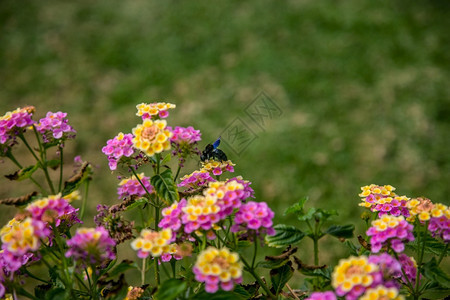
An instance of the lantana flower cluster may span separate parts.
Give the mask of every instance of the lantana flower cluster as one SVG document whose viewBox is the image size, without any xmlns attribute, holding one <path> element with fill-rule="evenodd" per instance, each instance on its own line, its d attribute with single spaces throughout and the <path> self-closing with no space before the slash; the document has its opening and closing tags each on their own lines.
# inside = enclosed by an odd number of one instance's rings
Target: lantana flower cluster
<svg viewBox="0 0 450 300">
<path fill-rule="evenodd" d="M 119 199 L 122 199 L 126 197 L 132 196 L 136 196 L 141 197 L 149 193 L 153 193 L 153 187 L 150 182 L 150 178 L 144 175 L 144 173 L 138 174 L 136 178 L 135 174 L 128 178 L 122 179 L 119 184 L 118 191 Z"/>
<path fill-rule="evenodd" d="M 41 133 L 44 141 L 46 143 L 50 142 L 56 139 L 69 138 L 74 138 L 76 131 L 68 123 L 68 119 L 66 118 L 67 114 L 59 111 L 55 113 L 51 112 L 47 113 L 45 118 L 40 119 L 39 122 L 35 125 L 38 132 Z"/>
<path fill-rule="evenodd" d="M 116 170 L 119 160 L 123 157 L 130 157 L 134 154 L 133 143 L 133 134 L 125 134 L 121 132 L 115 137 L 107 141 L 107 145 L 102 148 L 103 153 L 108 156 L 110 170 Z"/>
<path fill-rule="evenodd" d="M 376 286 L 378 287 L 368 289 L 360 299 L 361 300 L 405 300 L 404 296 L 400 295 L 399 294 L 399 290 L 396 288 L 388 288 L 384 286 Z"/>
<path fill-rule="evenodd" d="M 140 236 L 131 243 L 131 247 L 138 252 L 138 257 L 142 258 L 146 258 L 150 255 L 153 257 L 158 257 L 165 253 L 172 254 L 170 245 L 173 240 L 172 233 L 171 229 L 164 229 L 159 232 L 147 229 L 145 229 L 140 232 Z"/>
<path fill-rule="evenodd" d="M 151 118 L 166 118 L 170 115 L 169 114 L 168 110 L 176 108 L 176 105 L 174 104 L 163 102 L 159 102 L 155 103 L 151 103 L 149 104 L 143 103 L 139 104 L 135 107 L 139 110 L 136 114 L 136 115 L 142 117 L 143 120 Z"/>
<path fill-rule="evenodd" d="M 147 156 L 152 156 L 165 150 L 169 150 L 171 148 L 170 139 L 172 137 L 173 133 L 166 129 L 167 124 L 166 120 L 157 120 L 145 119 L 142 124 L 137 125 L 132 131 L 134 137 L 132 139 L 134 148 L 143 151 Z"/>
<path fill-rule="evenodd" d="M 186 188 L 186 191 L 189 191 L 194 190 L 198 188 L 204 187 L 210 182 L 216 181 L 215 179 L 211 177 L 209 172 L 205 170 L 196 170 L 196 171 L 181 178 L 181 182 L 178 185 L 178 187 L 182 187 Z"/>
<path fill-rule="evenodd" d="M 35 110 L 36 109 L 32 106 L 22 108 L 18 108 L 14 111 L 8 112 L 4 115 L 0 117 L 0 143 L 7 146 L 5 150 L 13 145 L 15 141 L 17 134 L 19 134 L 26 130 L 26 128 L 36 123 L 32 120 L 32 116 Z M 1 155 L 5 153 L 0 153 Z"/>
<path fill-rule="evenodd" d="M 167 126 L 167 129 L 172 132 L 171 142 L 178 144 L 193 144 L 201 140 L 201 135 L 200 130 L 195 130 L 192 126 L 184 127 L 177 126 L 174 128 L 170 127 L 172 126 Z"/>
<path fill-rule="evenodd" d="M 401 278 L 404 283 L 411 282 L 412 284 L 416 284 L 415 283 L 417 272 L 417 264 L 414 258 L 407 255 L 403 253 L 402 253 L 398 256 L 398 260 L 404 272 L 404 273 L 401 274 Z"/>
<path fill-rule="evenodd" d="M 397 288 L 398 286 L 393 277 L 399 277 L 400 265 L 395 259 L 384 256 L 377 256 L 373 255 L 369 257 L 365 256 L 356 257 L 352 256 L 346 259 L 341 259 L 335 268 L 332 275 L 332 285 L 335 289 L 337 295 L 341 297 L 345 296 L 346 299 L 351 300 L 357 299 L 362 295 L 370 288 L 375 288 L 379 286 L 383 286 L 389 288 Z"/>
<path fill-rule="evenodd" d="M 408 220 L 412 222 L 417 218 L 423 223 L 428 221 L 428 230 L 432 233 L 433 237 L 438 237 L 442 238 L 446 242 L 450 241 L 450 209 L 446 205 L 439 203 L 432 203 L 430 199 L 419 197 L 410 200 L 407 205 L 410 210 L 411 216 Z"/>
<path fill-rule="evenodd" d="M 71 206 L 68 201 L 59 194 L 57 195 L 51 195 L 48 197 L 37 200 L 33 202 L 26 207 L 26 211 L 30 212 L 33 219 L 42 221 L 46 223 L 54 223 L 58 227 L 62 222 L 67 229 L 77 223 L 81 223 L 78 217 L 78 210 Z"/>
<path fill-rule="evenodd" d="M 202 162 L 202 169 L 200 170 L 204 170 L 213 174 L 214 175 L 218 176 L 222 174 L 222 173 L 226 171 L 233 173 L 235 164 L 231 162 L 231 160 L 224 161 L 218 162 L 220 161 L 210 161 L 206 160 L 208 161 Z"/>
<path fill-rule="evenodd" d="M 28 259 L 24 260 L 24 256 L 39 249 L 41 243 L 41 239 L 47 238 L 51 231 L 46 226 L 44 222 L 28 217 L 22 220 L 17 220 L 14 218 L 7 223 L 1 230 L 0 233 L 2 244 L 2 249 L 3 251 L 1 255 L 5 258 L 8 257 L 4 266 L 8 268 L 9 271 L 13 272 L 19 269 Z"/>
<path fill-rule="evenodd" d="M 327 291 L 325 292 L 314 292 L 307 298 L 304 299 L 306 300 L 335 300 L 337 299 L 335 294 L 331 291 Z"/>
<path fill-rule="evenodd" d="M 413 230 L 413 226 L 406 221 L 403 216 L 397 217 L 386 215 L 379 219 L 372 221 L 372 227 L 369 228 L 366 234 L 372 238 L 370 240 L 372 252 L 376 253 L 380 251 L 383 246 L 390 246 L 394 251 L 398 253 L 404 251 L 404 242 L 414 241 Z"/>
<path fill-rule="evenodd" d="M 367 208 L 374 212 L 378 212 L 379 216 L 382 216 L 388 214 L 395 216 L 400 216 L 409 217 L 409 211 L 406 206 L 409 199 L 408 197 L 395 194 L 395 188 L 390 185 L 378 186 L 380 185 L 370 184 L 372 185 L 360 187 L 362 191 L 359 195 L 362 201 L 359 205 Z"/>
<path fill-rule="evenodd" d="M 274 235 L 275 231 L 272 227 L 273 223 L 272 220 L 274 216 L 274 212 L 268 207 L 267 203 L 263 202 L 257 202 L 251 201 L 247 203 L 242 205 L 237 213 L 236 213 L 234 221 L 235 224 L 231 227 L 231 231 L 234 232 L 245 231 L 250 230 L 254 232 L 258 235 L 266 234 L 269 235 Z"/>
<path fill-rule="evenodd" d="M 107 230 L 102 227 L 95 228 L 79 228 L 74 236 L 66 242 L 70 249 L 65 254 L 66 257 L 71 257 L 86 267 L 90 265 L 97 265 L 109 260 L 115 259 L 115 247 L 116 243 L 114 241 L 109 235 Z"/>
<path fill-rule="evenodd" d="M 242 272 L 243 266 L 239 259 L 239 254 L 231 252 L 226 248 L 218 249 L 214 247 L 208 247 L 199 254 L 193 270 L 197 281 L 205 283 L 205 290 L 210 293 L 214 293 L 219 289 L 219 285 L 223 290 L 228 291 L 232 290 L 235 284 L 238 284 L 242 282 Z"/>
</svg>

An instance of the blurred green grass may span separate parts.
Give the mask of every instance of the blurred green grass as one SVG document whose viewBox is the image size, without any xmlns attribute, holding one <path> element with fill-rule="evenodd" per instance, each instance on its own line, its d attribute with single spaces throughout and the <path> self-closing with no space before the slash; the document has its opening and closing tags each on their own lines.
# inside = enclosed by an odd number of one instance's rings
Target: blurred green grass
<svg viewBox="0 0 450 300">
<path fill-rule="evenodd" d="M 277 214 L 276 222 L 296 223 L 282 215 L 286 207 L 305 196 L 309 196 L 311 205 L 339 210 L 339 220 L 360 224 L 359 186 L 373 183 L 394 185 L 400 195 L 426 196 L 434 201 L 449 204 L 450 158 L 450 91 L 448 87 L 450 59 L 448 29 L 450 25 L 448 1 L 278 1 L 163 1 L 66 1 L 44 0 L 39 2 L 4 0 L 0 4 L 0 111 L 4 112 L 26 104 L 36 106 L 38 118 L 50 110 L 68 111 L 71 123 L 78 131 L 77 142 L 68 145 L 66 158 L 79 154 L 97 166 L 89 203 L 93 215 L 96 204 L 117 202 L 115 175 L 111 175 L 100 147 L 120 131 L 128 132 L 140 121 L 135 115 L 135 104 L 163 99 L 178 105 L 168 121 L 170 125 L 193 126 L 203 132 L 203 145 L 214 140 L 233 119 L 244 114 L 244 109 L 263 90 L 282 109 L 282 116 L 270 121 L 263 131 L 250 124 L 259 136 L 240 156 L 233 155 L 231 149 L 223 148 L 236 165 L 236 173 L 253 182 L 258 201 L 267 201 Z M 0 191 L 1 198 L 19 193 L 24 189 L 3 182 Z M 8 209 L 1 217 L 6 220 L 14 213 Z M 2 167 L 5 174 L 10 166 L 5 163 Z M 325 254 L 334 257 L 336 253 Z"/>
</svg>

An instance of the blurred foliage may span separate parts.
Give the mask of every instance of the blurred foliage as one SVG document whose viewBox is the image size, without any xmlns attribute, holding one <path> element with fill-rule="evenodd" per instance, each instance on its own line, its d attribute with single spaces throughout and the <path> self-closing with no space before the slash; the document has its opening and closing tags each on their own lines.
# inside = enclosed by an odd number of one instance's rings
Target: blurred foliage
<svg viewBox="0 0 450 300">
<path fill-rule="evenodd" d="M 78 132 L 77 142 L 67 145 L 66 160 L 79 153 L 96 167 L 91 189 L 90 207 L 93 214 L 97 203 L 112 203 L 116 201 L 116 175 L 111 175 L 100 147 L 120 131 L 128 132 L 140 121 L 135 115 L 135 104 L 157 100 L 166 100 L 178 106 L 169 119 L 169 125 L 193 126 L 202 131 L 204 144 L 212 142 L 232 120 L 240 116 L 259 137 L 238 157 L 226 145 L 220 146 L 236 164 L 236 173 L 252 181 L 259 201 L 267 201 L 277 214 L 278 221 L 286 218 L 281 214 L 287 207 L 305 196 L 309 196 L 310 204 L 322 208 L 335 208 L 340 214 L 339 218 L 359 222 L 359 187 L 370 183 L 394 185 L 399 195 L 426 196 L 437 202 L 449 203 L 450 161 L 450 91 L 448 87 L 450 59 L 449 11 L 450 1 L 312 1 L 169 1 L 110 1 L 3 0 L 0 4 L 0 111 L 4 112 L 26 104 L 37 106 L 37 117 L 42 117 L 48 109 L 66 111 L 72 125 Z M 262 90 L 282 109 L 282 116 L 269 121 L 263 130 L 245 116 L 244 110 Z M 1 199 L 21 193 L 16 185 L 2 184 L 0 190 Z M 10 169 L 10 164 L 2 164 L 2 170 Z M 1 219 L 12 217 L 7 211 Z"/>
</svg>

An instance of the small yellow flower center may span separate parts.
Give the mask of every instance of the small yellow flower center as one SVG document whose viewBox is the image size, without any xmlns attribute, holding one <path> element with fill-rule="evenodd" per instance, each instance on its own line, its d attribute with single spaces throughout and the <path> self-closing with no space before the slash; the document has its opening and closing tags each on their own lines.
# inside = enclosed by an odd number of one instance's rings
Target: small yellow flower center
<svg viewBox="0 0 450 300">
<path fill-rule="evenodd" d="M 157 126 L 154 125 L 150 127 L 146 127 L 142 132 L 142 137 L 147 140 L 152 141 L 154 140 L 158 132 L 158 130 Z"/>
</svg>

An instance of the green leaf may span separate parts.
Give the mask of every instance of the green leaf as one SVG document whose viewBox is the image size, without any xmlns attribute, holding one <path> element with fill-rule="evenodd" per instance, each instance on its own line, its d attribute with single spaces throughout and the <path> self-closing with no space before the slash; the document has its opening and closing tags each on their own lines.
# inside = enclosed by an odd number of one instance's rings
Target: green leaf
<svg viewBox="0 0 450 300">
<path fill-rule="evenodd" d="M 207 292 L 203 290 L 203 291 L 193 296 L 191 299 L 200 300 L 225 300 L 234 299 L 238 300 L 242 299 L 242 300 L 250 298 L 250 294 L 244 289 L 240 286 L 236 285 L 234 290 L 232 291 L 224 291 L 220 289 L 215 293 L 214 294 L 208 293 Z"/>
<path fill-rule="evenodd" d="M 6 175 L 4 176 L 8 179 L 12 181 L 21 181 L 31 177 L 31 176 L 39 167 L 39 163 L 37 163 L 37 164 L 23 168 L 19 170 L 12 174 Z"/>
<path fill-rule="evenodd" d="M 314 208 L 310 208 L 307 212 L 307 213 L 300 215 L 298 215 L 298 220 L 303 221 L 309 220 L 313 218 L 314 214 L 316 211 L 316 209 Z"/>
<path fill-rule="evenodd" d="M 438 256 L 442 255 L 443 252 L 446 251 L 445 256 L 446 256 L 450 255 L 450 247 L 447 247 L 447 251 L 444 243 L 434 238 L 431 235 L 427 234 L 425 236 L 421 235 L 421 240 L 425 240 L 425 245 L 424 249 L 425 253 L 430 254 L 432 254 Z M 406 247 L 418 253 L 419 249 L 419 246 L 417 242 L 417 236 L 415 240 L 406 244 Z M 420 246 L 420 248 L 422 244 L 421 242 Z"/>
<path fill-rule="evenodd" d="M 126 211 L 132 210 L 133 209 L 137 207 L 139 207 L 145 204 L 146 203 L 148 203 L 148 199 L 144 198 L 140 198 L 138 199 L 134 202 L 128 206 L 126 207 Z"/>
<path fill-rule="evenodd" d="M 308 199 L 309 198 L 305 197 L 301 199 L 300 199 L 298 203 L 296 203 L 291 206 L 287 208 L 284 214 L 285 215 L 293 213 L 296 214 L 301 214 L 303 213 L 303 209 L 304 205 Z"/>
<path fill-rule="evenodd" d="M 424 264 L 423 271 L 424 276 L 429 279 L 436 282 L 437 283 L 442 287 L 446 288 L 450 288 L 450 277 L 441 269 L 439 267 L 435 258 L 433 257 L 429 262 Z"/>
<path fill-rule="evenodd" d="M 319 219 L 324 221 L 331 217 L 335 215 L 336 216 L 338 215 L 337 211 L 333 209 L 329 210 L 321 209 L 317 209 L 315 213 L 315 216 L 319 218 Z"/>
<path fill-rule="evenodd" d="M 347 224 L 349 225 L 342 225 L 344 226 L 338 225 L 332 225 L 324 232 L 338 238 L 352 238 L 353 236 L 353 232 L 355 228 L 356 227 L 352 224 Z"/>
<path fill-rule="evenodd" d="M 448 288 L 443 288 L 439 286 L 436 282 L 429 282 L 426 286 L 424 293 L 421 296 L 421 298 L 426 299 L 445 299 L 446 296 L 450 295 L 450 289 Z"/>
<path fill-rule="evenodd" d="M 161 162 L 161 165 L 163 165 L 171 161 L 171 153 L 170 153 L 166 155 Z"/>
<path fill-rule="evenodd" d="M 156 294 L 155 295 L 155 299 L 164 300 L 172 300 L 177 298 L 177 296 L 185 290 L 188 284 L 184 281 L 179 279 L 172 278 L 165 281 L 160 285 Z"/>
<path fill-rule="evenodd" d="M 287 282 L 289 281 L 293 274 L 294 270 L 291 265 L 293 263 L 289 261 L 289 262 L 281 267 L 276 269 L 272 269 L 270 272 L 272 287 L 276 295 L 278 295 L 282 290 Z"/>
<path fill-rule="evenodd" d="M 151 183 L 155 189 L 156 193 L 163 199 L 169 201 L 167 202 L 172 203 L 179 200 L 179 196 L 178 191 L 173 178 L 172 173 L 170 169 L 166 169 L 166 170 L 159 174 L 155 175 L 151 178 Z"/>
<path fill-rule="evenodd" d="M 85 162 L 81 167 L 79 171 L 73 176 L 64 183 L 64 188 L 62 192 L 62 196 L 68 195 L 69 194 L 76 190 L 86 181 L 91 179 L 91 176 L 93 172 L 91 167 L 89 163 Z"/>
<path fill-rule="evenodd" d="M 108 273 L 109 277 L 113 278 L 126 271 L 130 269 L 138 269 L 137 263 L 129 260 L 123 260 L 121 263 L 116 266 L 109 272 Z"/>
<path fill-rule="evenodd" d="M 50 160 L 46 161 L 47 168 L 48 167 L 52 169 L 55 170 L 59 167 L 61 161 L 58 159 L 52 159 L 54 160 Z"/>
<path fill-rule="evenodd" d="M 66 294 L 66 289 L 62 288 L 55 288 L 57 289 L 50 290 L 50 291 L 46 293 L 46 295 L 45 299 L 48 300 L 67 300 L 69 295 Z"/>
<path fill-rule="evenodd" d="M 37 285 L 34 289 L 34 293 L 37 298 L 41 299 L 45 299 L 45 295 L 52 287 L 52 285 L 50 284 L 43 284 L 41 285 Z"/>
<path fill-rule="evenodd" d="M 355 245 L 350 240 L 346 240 L 344 243 L 349 249 L 351 255 L 355 256 L 359 256 L 359 248 Z"/>
<path fill-rule="evenodd" d="M 286 264 L 289 260 L 290 259 L 280 259 L 276 260 L 272 260 L 266 261 L 268 260 L 261 261 L 257 263 L 256 267 L 264 268 L 269 269 L 275 269 L 280 267 Z"/>
<path fill-rule="evenodd" d="M 306 235 L 300 230 L 293 226 L 280 224 L 274 226 L 275 231 L 276 229 L 276 234 L 272 236 L 266 236 L 265 239 L 269 246 L 274 247 L 280 247 L 298 243 Z"/>
</svg>

